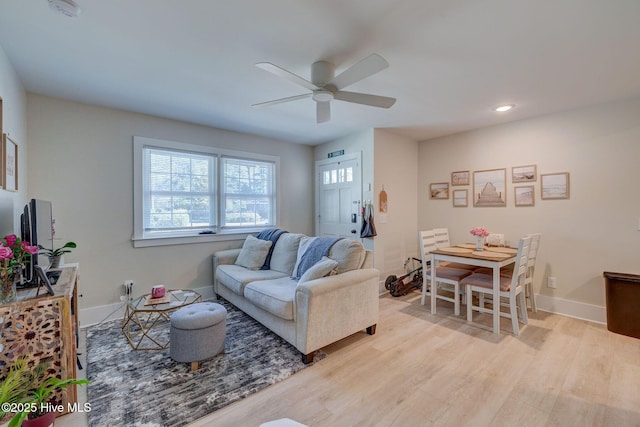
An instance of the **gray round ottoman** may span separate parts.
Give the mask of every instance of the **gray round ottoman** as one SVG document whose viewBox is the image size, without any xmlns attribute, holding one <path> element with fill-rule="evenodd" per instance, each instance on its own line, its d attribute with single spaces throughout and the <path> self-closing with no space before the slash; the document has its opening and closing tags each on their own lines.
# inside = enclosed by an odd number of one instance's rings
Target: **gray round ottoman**
<svg viewBox="0 0 640 427">
<path fill-rule="evenodd" d="M 211 302 L 201 302 L 192 304 L 179 309 L 172 314 L 170 320 L 170 357 L 178 362 L 190 362 L 192 370 L 198 370 L 201 361 L 211 358 L 224 352 L 226 329 L 226 319 L 227 311 L 222 305 Z"/>
</svg>

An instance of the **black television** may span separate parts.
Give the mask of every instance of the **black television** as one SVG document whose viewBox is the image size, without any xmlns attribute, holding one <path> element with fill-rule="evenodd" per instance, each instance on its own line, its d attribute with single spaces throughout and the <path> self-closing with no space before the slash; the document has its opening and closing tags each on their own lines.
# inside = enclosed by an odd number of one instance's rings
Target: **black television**
<svg viewBox="0 0 640 427">
<path fill-rule="evenodd" d="M 40 245 L 48 249 L 53 249 L 52 209 L 52 205 L 50 201 L 36 199 L 32 199 L 25 205 L 23 213 L 21 215 L 21 238 L 23 242 L 28 242 L 32 245 Z M 34 268 L 38 263 L 38 255 L 32 255 L 30 260 L 25 265 L 24 278 L 27 284 L 38 285 L 38 278 Z"/>
</svg>

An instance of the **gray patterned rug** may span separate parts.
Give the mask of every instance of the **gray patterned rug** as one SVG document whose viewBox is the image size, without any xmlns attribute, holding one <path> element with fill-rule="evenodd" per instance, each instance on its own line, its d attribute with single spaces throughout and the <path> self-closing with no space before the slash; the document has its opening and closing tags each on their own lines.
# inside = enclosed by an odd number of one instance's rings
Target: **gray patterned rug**
<svg viewBox="0 0 640 427">
<path fill-rule="evenodd" d="M 87 333 L 87 375 L 91 383 L 87 389 L 91 410 L 88 414 L 90 426 L 183 426 L 212 412 L 286 378 L 305 367 L 301 360 L 300 353 L 292 346 L 226 301 L 220 300 L 228 311 L 225 353 L 202 363 L 199 371 L 191 372 L 189 364 L 174 362 L 169 356 L 169 350 L 134 351 L 122 333 L 120 321 L 107 322 L 90 328 Z M 166 324 L 164 333 L 168 334 L 170 325 Z M 323 355 L 316 354 L 316 361 Z"/>
</svg>

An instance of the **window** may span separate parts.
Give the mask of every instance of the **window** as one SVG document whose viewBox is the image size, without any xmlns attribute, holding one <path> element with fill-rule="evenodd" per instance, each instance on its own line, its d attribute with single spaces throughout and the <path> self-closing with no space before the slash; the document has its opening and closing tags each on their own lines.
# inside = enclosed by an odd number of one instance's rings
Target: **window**
<svg viewBox="0 0 640 427">
<path fill-rule="evenodd" d="M 223 190 L 223 227 L 244 227 L 273 225 L 274 192 L 273 187 L 273 163 L 233 158 L 223 158 L 222 186 Z"/>
<path fill-rule="evenodd" d="M 236 152 L 205 146 L 191 145 L 134 136 L 134 246 L 143 246 L 197 242 L 223 239 L 225 235 L 245 233 L 276 225 L 276 175 L 278 163 L 278 157 Z"/>
</svg>

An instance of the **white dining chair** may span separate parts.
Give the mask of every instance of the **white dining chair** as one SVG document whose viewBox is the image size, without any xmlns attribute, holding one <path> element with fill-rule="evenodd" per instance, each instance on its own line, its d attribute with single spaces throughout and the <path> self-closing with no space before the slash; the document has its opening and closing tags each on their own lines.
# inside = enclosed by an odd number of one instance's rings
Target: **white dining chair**
<svg viewBox="0 0 640 427">
<path fill-rule="evenodd" d="M 534 290 L 533 288 L 535 267 L 541 237 L 540 233 L 526 234 L 526 236 L 531 238 L 531 244 L 527 264 L 527 272 L 525 280 L 525 298 L 529 300 L 529 305 L 533 313 L 537 312 Z"/>
<path fill-rule="evenodd" d="M 465 286 L 466 292 L 467 316 L 467 322 L 473 322 L 473 310 L 484 312 L 493 313 L 493 310 L 499 310 L 501 316 L 511 318 L 514 335 L 519 335 L 519 324 L 518 319 L 522 320 L 523 324 L 528 324 L 528 318 L 524 290 L 525 282 L 528 266 L 528 259 L 532 238 L 530 237 L 525 237 L 519 240 L 517 256 L 511 277 L 500 274 L 500 299 L 507 299 L 507 304 L 510 312 L 506 313 L 501 310 L 501 301 L 493 301 L 493 306 L 491 310 L 484 307 L 482 302 L 477 306 L 473 306 L 473 300 L 472 295 L 474 291 L 482 295 L 486 294 L 493 295 L 493 274 L 483 273 L 474 273 L 462 279 L 461 284 Z"/>
<path fill-rule="evenodd" d="M 421 304 L 424 305 L 426 300 L 426 295 L 430 295 L 430 292 L 435 292 L 437 298 L 454 304 L 454 315 L 460 315 L 460 280 L 473 272 L 469 270 L 448 267 L 434 266 L 430 266 L 430 253 L 437 248 L 434 230 L 418 231 L 423 273 L 422 275 L 423 279 Z M 431 277 L 431 268 L 436 268 L 436 285 L 431 288 L 429 285 Z M 441 288 L 449 291 L 453 293 L 451 297 L 437 292 Z M 429 286 L 429 291 L 426 290 Z"/>
<path fill-rule="evenodd" d="M 449 235 L 448 228 L 435 228 L 432 230 L 434 234 L 435 242 L 437 248 L 449 247 L 451 246 L 450 241 Z"/>
<path fill-rule="evenodd" d="M 435 236 L 436 246 L 438 249 L 442 248 L 451 247 L 451 246 L 448 228 L 434 228 L 433 231 Z M 474 270 L 479 267 L 467 264 L 452 262 L 441 262 L 438 266 L 470 270 Z M 460 290 L 464 293 L 462 289 Z"/>
</svg>

